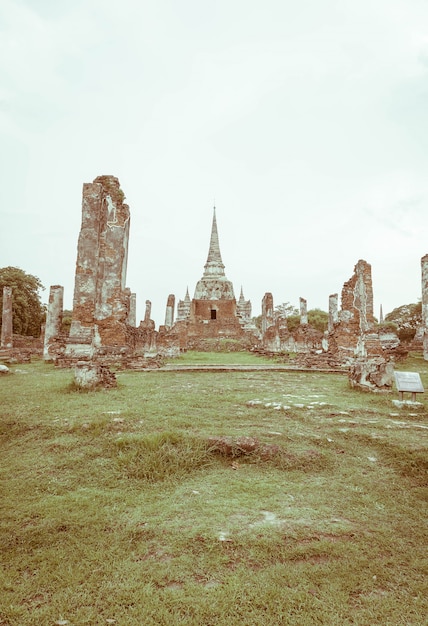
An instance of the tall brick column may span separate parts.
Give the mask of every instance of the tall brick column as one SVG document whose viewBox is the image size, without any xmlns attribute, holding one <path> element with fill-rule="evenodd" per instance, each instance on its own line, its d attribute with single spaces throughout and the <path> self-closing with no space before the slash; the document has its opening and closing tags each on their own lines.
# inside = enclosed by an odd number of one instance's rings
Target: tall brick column
<svg viewBox="0 0 428 626">
<path fill-rule="evenodd" d="M 172 293 L 168 297 L 166 309 L 165 320 L 165 329 L 169 329 L 173 326 L 174 322 L 175 297 Z"/>
<path fill-rule="evenodd" d="M 338 321 L 338 293 L 329 296 L 329 305 L 328 330 L 329 332 L 333 330 L 334 326 Z"/>
<path fill-rule="evenodd" d="M 425 360 L 428 360 L 428 254 L 421 258 L 421 268 L 422 290 L 422 315 L 423 337 L 423 355 Z"/>
<path fill-rule="evenodd" d="M 120 187 L 119 180 L 112 176 L 98 176 L 94 182 L 83 184 L 82 205 L 82 221 L 78 244 L 73 305 L 73 313 L 68 350 L 69 354 L 91 354 L 94 347 L 116 347 L 125 345 L 127 341 L 126 329 L 129 313 L 129 291 L 125 289 L 128 251 L 130 214 L 128 205 L 124 204 L 124 195 Z"/>
<path fill-rule="evenodd" d="M 63 313 L 63 301 L 64 287 L 56 285 L 50 287 L 50 291 L 48 307 L 46 319 L 44 341 L 44 347 L 43 356 L 44 360 L 48 361 L 52 360 L 52 356 L 50 350 L 53 343 L 60 333 Z"/>
<path fill-rule="evenodd" d="M 305 325 L 309 324 L 308 323 L 307 308 L 307 302 L 305 298 L 300 297 L 300 324 Z"/>
<path fill-rule="evenodd" d="M 262 300 L 262 334 L 264 334 L 268 328 L 274 325 L 274 311 L 273 296 L 271 292 L 266 292 Z"/>
<path fill-rule="evenodd" d="M 1 340 L 1 348 L 13 348 L 13 325 L 12 302 L 12 288 L 7 286 L 3 287 L 3 298 L 2 317 Z"/>
</svg>

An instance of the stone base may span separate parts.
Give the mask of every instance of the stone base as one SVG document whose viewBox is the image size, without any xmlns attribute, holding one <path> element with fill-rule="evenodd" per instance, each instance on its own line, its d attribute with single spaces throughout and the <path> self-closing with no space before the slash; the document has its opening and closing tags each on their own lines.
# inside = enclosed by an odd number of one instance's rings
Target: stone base
<svg viewBox="0 0 428 626">
<path fill-rule="evenodd" d="M 108 388 L 117 387 L 117 382 L 115 374 L 111 372 L 107 366 L 83 361 L 76 362 L 74 373 L 74 381 L 77 388 L 82 389 L 89 390 L 101 387 Z"/>
<path fill-rule="evenodd" d="M 360 389 L 365 391 L 378 392 L 391 392 L 392 388 L 394 371 L 393 363 L 381 357 L 375 357 L 371 358 L 361 358 L 355 359 L 350 367 L 348 376 L 351 387 Z"/>
</svg>

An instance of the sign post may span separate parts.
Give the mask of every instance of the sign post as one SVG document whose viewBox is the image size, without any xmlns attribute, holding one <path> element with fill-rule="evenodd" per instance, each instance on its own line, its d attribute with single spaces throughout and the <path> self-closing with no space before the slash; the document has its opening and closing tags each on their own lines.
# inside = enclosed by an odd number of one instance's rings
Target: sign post
<svg viewBox="0 0 428 626">
<path fill-rule="evenodd" d="M 420 374 L 416 372 L 404 372 L 394 371 L 395 382 L 398 390 L 400 394 L 400 399 L 402 402 L 404 392 L 410 392 L 412 395 L 412 401 L 415 402 L 416 400 L 416 393 L 424 393 L 424 388 L 421 381 Z"/>
</svg>

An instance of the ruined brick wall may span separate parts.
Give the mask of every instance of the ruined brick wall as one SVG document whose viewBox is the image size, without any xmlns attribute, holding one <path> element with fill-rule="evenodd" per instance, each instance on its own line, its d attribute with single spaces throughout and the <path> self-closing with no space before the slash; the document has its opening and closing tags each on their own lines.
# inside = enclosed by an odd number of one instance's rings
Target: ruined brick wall
<svg viewBox="0 0 428 626">
<path fill-rule="evenodd" d="M 322 346 L 323 333 L 317 330 L 308 324 L 300 325 L 291 332 L 287 326 L 286 318 L 279 318 L 274 324 L 268 328 L 263 336 L 263 347 L 268 351 L 273 353 L 278 352 L 308 353 L 312 351 L 321 350 Z"/>
<path fill-rule="evenodd" d="M 236 313 L 236 302 L 234 298 L 230 300 L 193 300 L 191 305 L 190 318 L 191 322 L 198 322 L 203 320 L 210 321 L 216 320 L 219 322 L 223 321 L 226 323 L 232 319 L 239 327 L 239 324 Z"/>
<path fill-rule="evenodd" d="M 371 271 L 371 265 L 362 259 L 355 265 L 353 275 L 343 286 L 341 297 L 342 306 L 335 322 L 332 313 L 329 317 L 328 352 L 336 356 L 340 362 L 350 361 L 356 357 L 381 354 L 382 348 L 376 328 L 373 312 L 373 293 Z"/>
<path fill-rule="evenodd" d="M 126 327 L 130 306 L 130 292 L 125 290 L 128 250 L 130 216 L 129 207 L 123 202 L 124 198 L 118 179 L 112 176 L 100 176 L 91 183 L 83 184 L 82 211 L 82 221 L 78 244 L 72 322 L 70 332 L 70 339 L 91 341 L 95 337 L 95 343 L 102 346 L 123 345 L 126 341 Z"/>
<path fill-rule="evenodd" d="M 373 294 L 371 270 L 371 265 L 363 260 L 359 260 L 354 269 L 354 273 L 350 279 L 344 283 L 341 296 L 341 316 L 348 324 L 353 333 L 366 332 L 373 328 L 375 321 L 373 313 Z"/>
<path fill-rule="evenodd" d="M 274 325 L 274 311 L 273 296 L 271 292 L 266 292 L 262 300 L 262 333 L 263 337 L 268 329 L 268 328 Z"/>
<path fill-rule="evenodd" d="M 201 321 L 198 323 L 188 325 L 188 337 L 196 337 L 198 336 L 202 338 L 215 337 L 226 337 L 240 339 L 246 334 L 237 320 L 233 318 L 218 320 Z"/>
</svg>

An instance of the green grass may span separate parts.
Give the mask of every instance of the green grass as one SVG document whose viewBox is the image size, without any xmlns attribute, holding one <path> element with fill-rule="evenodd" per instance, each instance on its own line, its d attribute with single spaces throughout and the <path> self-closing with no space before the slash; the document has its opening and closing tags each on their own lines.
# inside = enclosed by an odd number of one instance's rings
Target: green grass
<svg viewBox="0 0 428 626">
<path fill-rule="evenodd" d="M 212 364 L 215 365 L 253 365 L 272 364 L 272 360 L 269 359 L 250 352 L 204 352 L 190 351 L 181 354 L 180 356 L 170 360 L 170 364 L 196 365 Z"/>
<path fill-rule="evenodd" d="M 0 508 L 1 571 L 0 625 L 98 624 L 139 625 L 278 625 L 426 625 L 427 605 L 427 413 L 424 397 L 421 406 L 398 408 L 391 402 L 399 394 L 376 395 L 350 390 L 346 376 L 297 372 L 119 372 L 117 389 L 85 393 L 71 392 L 72 372 L 38 362 L 12 368 L 14 373 L 0 378 L 1 493 Z M 211 436 L 234 442 L 249 436 L 261 444 L 252 453 L 235 446 L 231 455 L 212 443 Z M 426 389 L 428 385 L 428 364 L 416 354 L 399 368 L 419 371 Z M 238 364 L 257 356 L 220 353 L 221 363 Z M 202 356 L 187 353 L 181 362 L 196 363 Z M 275 451 L 270 455 L 262 454 L 264 447 Z"/>
</svg>

